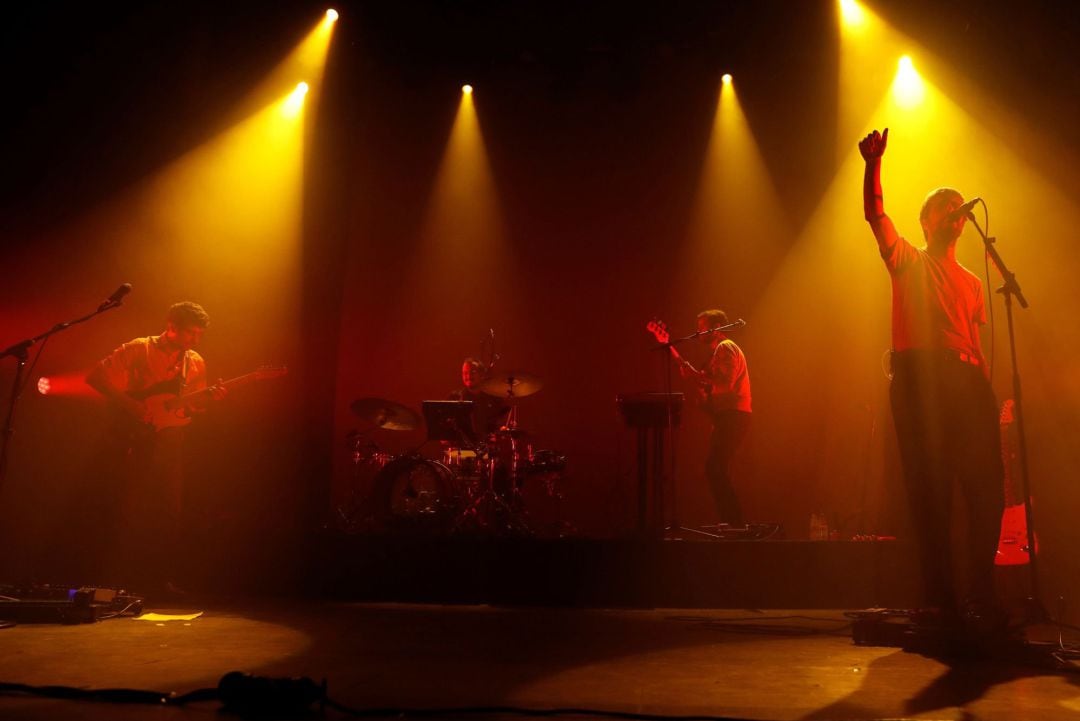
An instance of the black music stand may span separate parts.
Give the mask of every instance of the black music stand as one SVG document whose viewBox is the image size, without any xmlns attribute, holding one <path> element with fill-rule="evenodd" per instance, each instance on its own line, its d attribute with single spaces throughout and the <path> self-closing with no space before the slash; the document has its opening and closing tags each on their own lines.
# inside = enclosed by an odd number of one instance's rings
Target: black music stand
<svg viewBox="0 0 1080 721">
<path fill-rule="evenodd" d="M 669 435 L 681 424 L 681 414 L 684 398 L 683 393 L 635 393 L 618 395 L 616 399 L 617 407 L 626 425 L 636 431 L 636 442 L 638 489 L 637 535 L 643 539 L 656 538 L 662 539 L 668 530 L 698 531 L 679 527 L 676 520 L 666 527 L 664 509 L 664 457 L 665 433 Z M 675 498 L 674 479 L 672 474 L 672 504 Z M 652 513 L 650 514 L 650 494 L 652 498 Z M 672 438 L 672 452 L 674 452 L 674 438 Z"/>
</svg>

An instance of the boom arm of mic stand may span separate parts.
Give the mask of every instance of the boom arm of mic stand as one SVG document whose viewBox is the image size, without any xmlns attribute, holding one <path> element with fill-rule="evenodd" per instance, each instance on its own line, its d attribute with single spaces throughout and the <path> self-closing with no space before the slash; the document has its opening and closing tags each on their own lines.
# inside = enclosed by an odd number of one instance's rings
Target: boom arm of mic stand
<svg viewBox="0 0 1080 721">
<path fill-rule="evenodd" d="M 742 319 L 738 319 L 730 323 L 701 331 L 696 332 L 687 336 L 671 341 L 672 345 L 686 341 L 691 340 L 703 335 L 719 332 L 726 332 L 733 329 L 745 327 L 747 323 Z"/>
<path fill-rule="evenodd" d="M 72 326 L 86 321 L 101 313 L 121 305 L 120 301 L 108 301 L 92 313 L 71 321 L 58 323 L 48 330 L 36 336 L 19 342 L 0 352 L 0 359 L 10 355 L 17 359 L 17 364 L 3 428 L 0 435 L 0 488 L 3 487 L 6 476 L 9 454 L 10 441 L 15 432 L 14 421 L 16 407 L 22 387 L 22 376 L 28 360 L 28 350 L 36 343 Z"/>
<path fill-rule="evenodd" d="M 999 292 L 1014 296 L 1022 308 L 1027 309 L 1028 303 L 1017 281 L 1014 273 L 1008 269 L 994 245 L 996 239 L 988 237 L 975 219 L 971 216 L 971 221 L 981 237 L 987 252 L 1005 282 Z"/>
</svg>

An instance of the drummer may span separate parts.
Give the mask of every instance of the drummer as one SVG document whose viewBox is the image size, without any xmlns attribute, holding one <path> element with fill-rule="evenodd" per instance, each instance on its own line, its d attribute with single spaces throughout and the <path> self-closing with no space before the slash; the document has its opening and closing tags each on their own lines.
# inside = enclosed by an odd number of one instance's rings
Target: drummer
<svg viewBox="0 0 1080 721">
<path fill-rule="evenodd" d="M 463 387 L 452 392 L 449 396 L 450 400 L 473 401 L 473 427 L 478 437 L 482 438 L 506 425 L 511 408 L 497 398 L 482 392 L 479 387 L 486 377 L 486 369 L 483 363 L 472 357 L 466 357 L 461 365 L 461 376 Z"/>
</svg>

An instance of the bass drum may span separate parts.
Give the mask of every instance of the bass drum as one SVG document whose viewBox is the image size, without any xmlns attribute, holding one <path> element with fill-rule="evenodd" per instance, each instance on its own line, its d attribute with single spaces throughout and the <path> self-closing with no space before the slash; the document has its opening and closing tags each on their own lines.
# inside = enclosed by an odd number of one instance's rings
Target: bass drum
<svg viewBox="0 0 1080 721">
<path fill-rule="evenodd" d="M 390 461 L 376 476 L 374 485 L 377 519 L 390 530 L 447 531 L 460 506 L 455 491 L 453 474 L 448 467 L 438 462 L 421 458 L 411 457 Z"/>
</svg>

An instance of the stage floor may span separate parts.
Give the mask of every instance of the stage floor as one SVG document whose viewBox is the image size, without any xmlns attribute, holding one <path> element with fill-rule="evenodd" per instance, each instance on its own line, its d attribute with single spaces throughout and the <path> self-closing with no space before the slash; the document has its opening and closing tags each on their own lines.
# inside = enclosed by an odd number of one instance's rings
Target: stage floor
<svg viewBox="0 0 1080 721">
<path fill-rule="evenodd" d="M 213 685 L 232 669 L 271 676 L 307 676 L 328 681 L 329 697 L 356 708 L 475 706 L 575 707 L 675 715 L 695 714 L 763 719 L 827 719 L 922 718 L 945 719 L 1074 719 L 1080 711 L 1080 676 L 997 660 L 945 662 L 895 648 L 854 646 L 847 618 L 839 611 L 653 610 L 563 609 L 284 601 L 251 603 L 185 603 L 182 609 L 204 611 L 197 620 L 156 623 L 123 618 L 82 625 L 23 625 L 0 631 L 0 681 L 99 688 L 122 687 L 184 692 Z M 0 696 L 0 717 L 28 719 L 149 718 L 147 707 Z M 212 718 L 218 703 L 209 702 L 183 708 L 157 708 L 153 718 Z"/>
</svg>

